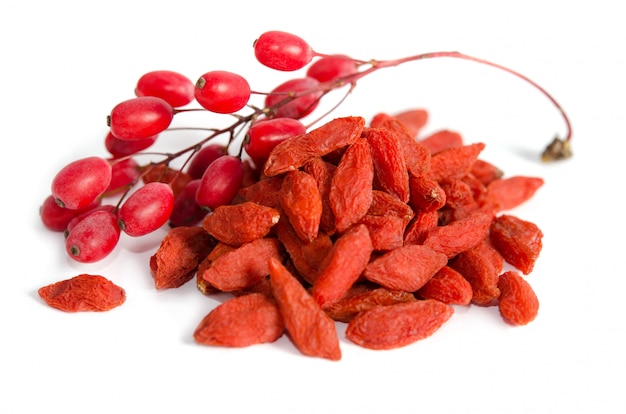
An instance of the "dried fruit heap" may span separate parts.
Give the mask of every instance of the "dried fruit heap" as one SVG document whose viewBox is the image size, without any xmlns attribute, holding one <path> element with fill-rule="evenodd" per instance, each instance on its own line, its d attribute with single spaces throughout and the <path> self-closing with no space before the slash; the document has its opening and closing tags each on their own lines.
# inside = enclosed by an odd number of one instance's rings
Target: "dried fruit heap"
<svg viewBox="0 0 626 414">
<path fill-rule="evenodd" d="M 171 228 L 148 263 L 157 289 L 177 288 L 193 280 L 204 295 L 227 291 L 234 297 L 208 312 L 193 335 L 199 344 L 239 347 L 274 341 L 286 333 L 303 354 L 336 360 L 342 358 L 335 323 L 347 323 L 346 339 L 370 349 L 389 349 L 407 345 L 432 334 L 453 315 L 454 306 L 497 306 L 505 322 L 521 326 L 535 319 L 540 304 L 524 276 L 531 272 L 541 250 L 543 233 L 536 225 L 510 214 L 511 210 L 530 199 L 543 184 L 541 177 L 507 176 L 496 166 L 480 158 L 485 143 L 466 143 L 458 132 L 442 130 L 425 137 L 421 132 L 429 117 L 425 109 L 415 109 L 391 115 L 382 111 L 369 120 L 357 116 L 343 117 L 305 125 L 303 121 L 330 91 L 346 87 L 348 95 L 361 78 L 378 70 L 425 58 L 448 57 L 466 59 L 502 69 L 527 81 L 551 100 L 564 118 L 568 134 L 550 144 L 542 156 L 545 161 L 570 157 L 570 121 L 555 100 L 535 83 L 510 69 L 456 52 L 429 53 L 390 61 L 361 61 L 342 55 L 322 55 L 297 36 L 271 30 L 254 42 L 255 57 L 265 66 L 287 72 L 307 67 L 306 77 L 289 79 L 268 93 L 255 92 L 241 75 L 224 71 L 207 72 L 194 84 L 181 74 L 168 71 L 147 72 L 137 83 L 135 98 L 117 104 L 106 119 L 111 130 L 104 140 L 110 157 L 87 157 L 70 163 L 57 174 L 40 211 L 42 221 L 50 230 L 64 232 L 68 255 L 79 262 L 95 262 L 109 255 L 123 235 L 140 238 L 169 224 Z M 125 291 L 100 276 L 84 275 L 40 289 L 40 296 L 53 306 L 67 311 L 106 310 L 124 303 Z M 208 136 L 193 145 L 174 153 L 147 152 L 163 133 L 173 133 L 172 120 L 188 111 L 206 111 L 234 116 L 235 122 L 223 129 L 207 128 Z M 264 106 L 253 106 L 251 97 L 264 96 Z M 173 167 L 176 159 L 184 159 L 181 167 Z M 141 163 L 146 156 L 160 158 Z M 227 142 L 212 141 L 225 136 Z"/>
</svg>

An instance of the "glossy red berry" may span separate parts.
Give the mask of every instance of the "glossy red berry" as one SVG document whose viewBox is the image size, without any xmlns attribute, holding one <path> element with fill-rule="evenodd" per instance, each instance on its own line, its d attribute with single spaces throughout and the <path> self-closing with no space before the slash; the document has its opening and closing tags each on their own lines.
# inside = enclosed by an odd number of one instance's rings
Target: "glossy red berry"
<svg viewBox="0 0 626 414">
<path fill-rule="evenodd" d="M 123 203 L 119 210 L 118 216 L 121 229 L 130 236 L 136 237 L 145 235 L 156 230 L 165 224 L 169 218 L 173 209 L 174 199 L 173 191 L 170 185 L 160 182 L 150 182 L 137 190 Z"/>
<path fill-rule="evenodd" d="M 90 263 L 98 261 L 104 258 L 110 254 L 118 243 L 120 236 L 120 228 L 115 214 L 105 209 L 97 209 L 86 214 L 82 219 L 68 231 L 66 239 L 66 251 L 71 258 L 82 263 Z"/>
<path fill-rule="evenodd" d="M 244 149 L 254 163 L 257 168 L 261 167 L 264 164 L 273 148 L 281 142 L 289 138 L 305 133 L 306 129 L 305 125 L 297 119 L 280 117 L 282 118 L 274 118 L 260 121 L 252 125 L 247 134 L 244 140 Z"/>
<path fill-rule="evenodd" d="M 146 96 L 152 96 L 161 98 L 168 102 L 173 107 L 180 107 L 188 104 L 192 102 L 194 98 L 194 85 L 192 81 L 185 76 L 177 72 L 165 70 L 159 70 L 146 73 L 138 80 L 135 90 L 135 94 L 139 97 Z"/>
<path fill-rule="evenodd" d="M 76 217 L 100 205 L 101 199 L 96 200 L 82 209 L 76 210 L 61 207 L 57 203 L 53 195 L 48 195 L 40 207 L 40 217 L 45 227 L 52 231 L 63 232 L 67 229 L 68 224 Z"/>
<path fill-rule="evenodd" d="M 192 158 L 187 169 L 187 173 L 194 179 L 200 179 L 207 167 L 215 160 L 223 155 L 226 155 L 227 151 L 227 146 L 220 144 L 208 144 L 200 149 Z"/>
<path fill-rule="evenodd" d="M 116 137 L 123 140 L 142 140 L 151 137 L 160 133 L 167 129 L 173 120 L 174 110 L 172 106 L 166 101 L 161 98 L 149 96 L 144 96 L 130 99 L 117 104 L 112 110 L 108 118 L 108 123 L 110 127 L 110 132 Z"/>
<path fill-rule="evenodd" d="M 133 183 L 137 181 L 141 172 L 141 168 L 134 158 L 127 158 L 129 159 L 115 160 L 116 159 L 110 160 L 112 168 L 112 176 L 111 181 L 105 193 L 106 196 L 111 196 L 124 191 L 130 187 Z"/>
<path fill-rule="evenodd" d="M 200 179 L 193 179 L 184 186 L 175 198 L 173 210 L 170 216 L 169 223 L 170 227 L 187 226 L 192 226 L 200 223 L 207 213 L 196 201 L 196 194 L 201 181 Z"/>
<path fill-rule="evenodd" d="M 254 51 L 256 59 L 261 63 L 266 66 L 273 69 L 283 71 L 294 71 L 302 68 L 310 62 L 315 54 L 313 50 L 309 44 L 301 38 L 293 34 L 281 31 L 269 31 L 262 34 L 254 43 Z"/>
<path fill-rule="evenodd" d="M 201 181 L 196 193 L 196 202 L 206 211 L 212 210 L 222 205 L 228 204 L 233 200 L 243 183 L 244 171 L 242 163 L 240 159 L 231 155 L 224 155 L 211 163 L 206 170 L 201 179 Z"/>
<path fill-rule="evenodd" d="M 109 131 L 105 138 L 105 147 L 110 154 L 115 158 L 123 157 L 128 155 L 132 155 L 151 147 L 156 141 L 159 135 L 155 135 L 144 139 L 128 140 L 123 140 L 116 137 Z"/>
<path fill-rule="evenodd" d="M 251 90 L 249 84 L 246 79 L 239 75 L 231 72 L 223 71 L 212 71 L 206 73 L 199 78 L 195 85 L 195 97 L 198 103 L 203 107 L 212 112 L 225 114 L 237 112 L 247 104 L 251 95 Z"/>
<path fill-rule="evenodd" d="M 320 83 L 333 81 L 353 74 L 358 71 L 358 65 L 354 60 L 344 55 L 332 55 L 323 57 L 314 62 L 307 70 L 306 75 L 319 81 Z"/>
<path fill-rule="evenodd" d="M 306 77 L 304 78 L 298 78 L 289 80 L 279 85 L 266 97 L 265 101 L 266 107 L 272 107 L 272 111 L 273 117 L 284 117 L 288 118 L 299 119 L 309 114 L 316 108 L 323 93 L 319 88 L 320 82 L 313 78 Z M 300 94 L 302 95 L 292 99 L 289 97 L 294 94 Z"/>
<path fill-rule="evenodd" d="M 111 182 L 112 174 L 112 170 L 108 161 L 99 157 L 89 157 L 77 160 L 67 165 L 56 174 L 51 185 L 51 191 L 57 203 L 61 206 L 73 210 L 82 209 L 92 203 L 105 192 Z"/>
</svg>

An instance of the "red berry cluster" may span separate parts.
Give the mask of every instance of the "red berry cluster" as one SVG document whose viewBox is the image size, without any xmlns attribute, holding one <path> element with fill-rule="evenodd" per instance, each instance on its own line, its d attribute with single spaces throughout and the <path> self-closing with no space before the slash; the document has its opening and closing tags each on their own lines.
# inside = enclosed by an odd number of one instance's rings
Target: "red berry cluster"
<svg viewBox="0 0 626 414">
<path fill-rule="evenodd" d="M 360 60 L 343 55 L 328 55 L 315 52 L 308 43 L 293 34 L 277 31 L 269 31 L 262 34 L 254 43 L 255 58 L 262 64 L 275 70 L 289 72 L 307 68 L 305 77 L 288 79 L 268 93 L 255 92 L 242 75 L 222 70 L 215 70 L 202 74 L 195 83 L 183 75 L 170 71 L 157 71 L 146 73 L 136 82 L 135 97 L 115 105 L 106 119 L 110 130 L 105 139 L 105 146 L 110 154 L 108 158 L 94 156 L 76 160 L 60 170 L 52 181 L 51 192 L 40 208 L 41 219 L 49 230 L 64 232 L 67 254 L 77 261 L 87 263 L 101 260 L 113 251 L 123 233 L 136 238 L 151 233 L 168 223 L 172 227 L 198 224 L 209 211 L 232 201 L 246 179 L 247 169 L 260 171 L 272 149 L 280 142 L 306 132 L 308 127 L 300 120 L 315 110 L 321 100 L 329 91 L 344 87 L 354 88 L 358 80 L 377 70 L 425 58 L 448 57 L 465 59 L 499 68 L 520 77 L 538 89 L 554 103 L 566 122 L 567 135 L 564 140 L 556 139 L 544 153 L 544 159 L 560 159 L 570 155 L 569 146 L 571 131 L 568 118 L 551 96 L 527 78 L 499 65 L 456 52 L 427 53 L 390 61 Z M 160 134 L 169 129 L 175 116 L 193 109 L 234 116 L 235 121 L 225 129 L 208 129 L 211 133 L 199 142 L 175 153 L 159 154 L 161 159 L 140 166 L 139 157 L 157 141 Z M 253 95 L 264 95 L 264 104 L 261 108 L 250 103 Z M 186 157 L 182 168 L 175 169 L 169 164 L 178 157 Z M 210 141 L 219 136 L 228 136 L 227 144 L 219 144 Z M 232 148 L 239 134 L 246 134 L 239 148 Z M 189 108 L 195 101 L 201 108 Z"/>
</svg>

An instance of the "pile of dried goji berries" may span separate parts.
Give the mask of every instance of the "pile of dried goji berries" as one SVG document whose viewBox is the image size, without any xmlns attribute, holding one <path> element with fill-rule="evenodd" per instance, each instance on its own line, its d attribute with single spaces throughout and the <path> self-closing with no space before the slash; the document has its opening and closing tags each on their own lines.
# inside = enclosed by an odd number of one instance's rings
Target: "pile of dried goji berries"
<svg viewBox="0 0 626 414">
<path fill-rule="evenodd" d="M 240 347 L 275 341 L 285 333 L 303 354 L 337 360 L 342 358 L 336 324 L 346 322 L 345 339 L 369 349 L 390 349 L 404 346 L 431 335 L 453 316 L 454 305 L 497 306 L 504 322 L 524 326 L 536 317 L 539 305 L 536 295 L 524 277 L 531 272 L 541 250 L 543 233 L 536 225 L 507 212 L 530 198 L 543 183 L 542 178 L 522 176 L 505 177 L 498 167 L 480 158 L 484 143 L 465 143 L 457 132 L 444 130 L 416 140 L 426 118 L 420 109 L 392 116 L 381 112 L 368 123 L 363 117 L 342 117 L 276 145 L 260 174 L 245 178 L 246 184 L 231 203 L 215 208 L 199 225 L 172 227 L 149 262 L 157 289 L 175 288 L 193 280 L 204 295 L 227 292 L 233 296 L 213 309 L 198 325 L 193 335 L 198 344 Z"/>
</svg>

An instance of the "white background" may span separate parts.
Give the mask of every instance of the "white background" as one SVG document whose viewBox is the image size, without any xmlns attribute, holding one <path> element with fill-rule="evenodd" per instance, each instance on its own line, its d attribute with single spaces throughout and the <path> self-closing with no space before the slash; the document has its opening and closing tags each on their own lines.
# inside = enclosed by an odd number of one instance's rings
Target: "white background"
<svg viewBox="0 0 626 414">
<path fill-rule="evenodd" d="M 2 142 L 2 272 L 0 280 L 0 413 L 272 412 L 283 413 L 626 413 L 626 341 L 624 337 L 624 193 L 625 33 L 616 1 L 500 1 L 316 1 L 112 1 L 102 2 L 5 0 L 0 7 L 0 138 Z M 539 175 L 547 181 L 531 201 L 513 213 L 538 224 L 545 234 L 542 254 L 528 279 L 542 303 L 537 320 L 522 328 L 503 324 L 496 308 L 457 307 L 453 318 L 432 337 L 395 351 L 371 351 L 356 347 L 343 337 L 343 327 L 338 324 L 343 360 L 334 362 L 302 356 L 285 337 L 275 343 L 238 350 L 196 346 L 191 335 L 199 320 L 220 301 L 200 295 L 192 283 L 174 291 L 155 292 L 147 263 L 163 233 L 137 240 L 124 237 L 115 255 L 96 265 L 80 265 L 65 257 L 62 235 L 44 230 L 37 209 L 50 190 L 51 177 L 66 163 L 88 155 L 104 155 L 105 117 L 115 104 L 133 96 L 134 83 L 145 72 L 158 69 L 176 70 L 194 79 L 208 70 L 225 69 L 245 75 L 256 90 L 267 91 L 295 74 L 275 73 L 254 61 L 251 42 L 264 31 L 277 29 L 297 33 L 321 53 L 345 53 L 361 59 L 387 59 L 440 50 L 457 50 L 514 68 L 544 86 L 559 102 L 572 119 L 574 158 L 557 164 L 538 163 L 539 153 L 555 134 L 566 131 L 560 115 L 542 94 L 517 78 L 486 66 L 454 59 L 438 59 L 408 64 L 367 76 L 337 113 L 370 117 L 376 112 L 421 107 L 431 111 L 427 132 L 443 128 L 458 130 L 468 142 L 486 142 L 484 158 L 500 166 L 507 175 Z M 49 308 L 36 296 L 38 287 L 82 273 L 102 274 L 127 289 L 127 303 L 109 313 L 66 314 Z M 179 146 L 173 133 L 165 145 Z"/>
</svg>

